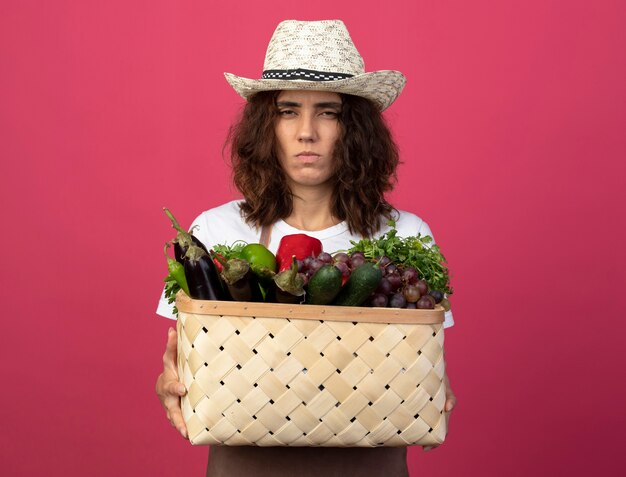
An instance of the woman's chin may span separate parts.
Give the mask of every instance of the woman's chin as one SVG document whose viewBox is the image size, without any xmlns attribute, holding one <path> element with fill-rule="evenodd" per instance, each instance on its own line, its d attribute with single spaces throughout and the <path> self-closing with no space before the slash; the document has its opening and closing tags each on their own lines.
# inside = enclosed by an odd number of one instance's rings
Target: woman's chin
<svg viewBox="0 0 626 477">
<path fill-rule="evenodd" d="M 327 177 L 307 176 L 309 177 L 300 177 L 294 178 L 290 181 L 292 187 L 299 188 L 297 187 L 312 189 L 316 188 L 325 189 L 327 188 L 332 189 L 330 179 Z"/>
</svg>

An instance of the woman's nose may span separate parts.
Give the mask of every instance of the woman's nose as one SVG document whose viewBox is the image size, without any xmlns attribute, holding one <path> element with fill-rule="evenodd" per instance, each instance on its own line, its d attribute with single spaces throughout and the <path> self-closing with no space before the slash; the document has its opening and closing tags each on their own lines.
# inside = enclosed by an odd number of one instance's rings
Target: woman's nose
<svg viewBox="0 0 626 477">
<path fill-rule="evenodd" d="M 317 140 L 317 134 L 314 119 L 312 115 L 304 114 L 300 116 L 298 131 L 298 140 L 308 142 Z"/>
</svg>

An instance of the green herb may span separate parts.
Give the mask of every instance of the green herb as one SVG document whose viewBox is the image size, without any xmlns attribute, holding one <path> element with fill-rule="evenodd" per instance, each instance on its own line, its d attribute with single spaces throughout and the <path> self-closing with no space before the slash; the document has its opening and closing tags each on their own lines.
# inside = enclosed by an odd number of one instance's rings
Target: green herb
<svg viewBox="0 0 626 477">
<path fill-rule="evenodd" d="M 425 279 L 431 289 L 435 289 L 450 295 L 454 292 L 450 286 L 449 271 L 447 265 L 447 261 L 437 245 L 433 243 L 432 237 L 419 235 L 402 238 L 397 236 L 397 231 L 395 227 L 395 221 L 390 221 L 391 230 L 376 239 L 364 239 L 357 242 L 351 240 L 352 246 L 347 253 L 352 253 L 358 251 L 364 253 L 366 258 L 373 259 L 384 256 L 389 257 L 394 264 L 414 267 L 418 271 L 420 278 Z"/>
<path fill-rule="evenodd" d="M 215 245 L 213 248 L 214 251 L 222 256 L 227 261 L 233 258 L 240 258 L 241 253 L 244 248 L 247 244 L 247 242 L 239 240 L 230 245 L 222 244 Z"/>
<path fill-rule="evenodd" d="M 176 295 L 181 288 L 177 281 L 169 275 L 164 279 L 165 283 L 165 298 L 167 298 L 169 305 L 175 302 Z M 173 307 L 173 312 L 175 316 L 178 316 L 178 310 L 176 306 Z"/>
</svg>

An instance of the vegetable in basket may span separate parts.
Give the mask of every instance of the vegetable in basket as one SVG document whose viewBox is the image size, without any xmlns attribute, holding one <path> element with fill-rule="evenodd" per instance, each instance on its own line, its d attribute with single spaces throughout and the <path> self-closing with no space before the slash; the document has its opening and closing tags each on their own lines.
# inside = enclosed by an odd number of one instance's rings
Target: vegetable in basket
<svg viewBox="0 0 626 477">
<path fill-rule="evenodd" d="M 322 252 L 322 242 L 316 238 L 303 234 L 292 234 L 284 236 L 281 240 L 276 254 L 276 258 L 279 272 L 285 271 L 290 269 L 292 262 L 292 257 L 295 256 L 297 260 L 302 260 L 307 257 L 311 256 L 316 257 Z"/>
<path fill-rule="evenodd" d="M 340 291 L 343 283 L 343 279 L 342 272 L 335 265 L 327 264 L 317 270 L 311 277 L 307 285 L 306 303 L 310 304 L 325 305 L 330 304 Z"/>
<path fill-rule="evenodd" d="M 302 275 L 298 273 L 298 266 L 295 254 L 292 258 L 292 264 L 290 268 L 277 274 L 274 276 L 275 288 L 275 298 L 278 303 L 300 303 L 304 297 L 305 293 L 304 286 L 305 281 Z"/>
<path fill-rule="evenodd" d="M 382 273 L 380 268 L 377 264 L 370 262 L 365 262 L 354 270 L 340 291 L 333 303 L 334 305 L 345 306 L 359 306 L 364 303 L 377 288 L 382 278 Z"/>
<path fill-rule="evenodd" d="M 253 272 L 262 279 L 271 280 L 275 275 L 277 264 L 275 255 L 261 244 L 253 243 L 245 246 L 242 250 L 239 257 L 248 262 Z"/>
<path fill-rule="evenodd" d="M 186 279 L 183 265 L 170 257 L 167 252 L 167 250 L 171 244 L 168 241 L 165 245 L 164 251 L 168 266 L 168 275 L 164 280 L 165 284 L 164 295 L 170 305 L 175 302 L 177 292 L 182 289 L 189 296 L 189 291 Z M 177 317 L 178 313 L 178 308 L 174 306 L 172 311 Z"/>
<path fill-rule="evenodd" d="M 376 259 L 380 257 L 388 257 L 393 264 L 413 267 L 419 272 L 419 276 L 427 282 L 431 289 L 438 290 L 448 295 L 454 293 L 451 287 L 447 262 L 437 245 L 433 243 L 432 237 L 419 235 L 401 238 L 397 236 L 397 232 L 394 221 L 390 221 L 391 230 L 377 239 L 364 239 L 357 242 L 351 240 L 352 246 L 347 253 L 362 252 L 367 259 Z"/>
<path fill-rule="evenodd" d="M 215 263 L 216 260 L 221 266 L 221 276 L 229 291 L 231 298 L 236 301 L 244 301 L 248 302 L 255 301 L 262 301 L 262 295 L 260 290 L 258 281 L 252 272 L 247 261 L 237 258 L 233 258 L 226 260 L 219 254 L 214 251 L 210 251 Z"/>
<path fill-rule="evenodd" d="M 189 296 L 194 299 L 211 300 L 224 300 L 228 298 L 223 287 L 216 267 L 212 259 L 204 249 L 192 243 L 188 248 L 186 253 L 183 258 L 183 263 L 186 277 L 189 289 Z"/>
<path fill-rule="evenodd" d="M 188 232 L 181 228 L 178 222 L 170 211 L 165 207 L 164 211 L 172 223 L 172 227 L 178 232 L 176 237 L 173 241 L 176 261 L 182 264 L 183 263 L 183 259 L 190 245 L 194 244 L 202 248 L 205 252 L 209 253 L 204 244 L 190 232 Z"/>
<path fill-rule="evenodd" d="M 183 265 L 177 261 L 173 259 L 168 255 L 167 250 L 171 245 L 168 241 L 165 245 L 164 251 L 166 258 L 168 266 L 168 276 L 163 280 L 167 283 L 172 281 L 176 283 L 180 289 L 182 289 L 189 296 L 189 290 L 187 282 Z"/>
<path fill-rule="evenodd" d="M 170 220 L 173 228 L 178 231 L 176 237 L 173 241 L 176 260 L 184 268 L 184 277 L 186 281 L 186 289 L 181 286 L 178 280 L 168 282 L 166 277 L 166 296 L 171 304 L 175 298 L 175 293 L 182 288 L 189 297 L 196 299 L 221 300 L 228 298 L 215 265 L 209 255 L 207 249 L 201 241 L 181 227 L 176 219 L 168 209 L 163 209 Z M 171 265 L 168 259 L 168 268 Z M 173 284 L 178 283 L 178 287 Z"/>
<path fill-rule="evenodd" d="M 213 251 L 215 255 L 212 254 L 214 262 L 221 273 L 222 270 L 222 263 L 220 263 L 220 259 L 227 261 L 233 258 L 241 258 L 241 253 L 243 249 L 248 243 L 244 241 L 237 241 L 231 245 L 223 244 L 218 244 L 213 247 Z"/>
</svg>

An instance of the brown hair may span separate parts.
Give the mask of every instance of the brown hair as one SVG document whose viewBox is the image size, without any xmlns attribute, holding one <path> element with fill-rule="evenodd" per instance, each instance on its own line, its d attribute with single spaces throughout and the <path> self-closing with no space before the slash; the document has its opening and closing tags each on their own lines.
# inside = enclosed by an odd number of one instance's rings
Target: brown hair
<svg viewBox="0 0 626 477">
<path fill-rule="evenodd" d="M 395 209 L 386 201 L 384 194 L 392 189 L 396 178 L 395 173 L 399 160 L 397 147 L 380 111 L 367 99 L 351 95 L 341 95 L 343 104 L 339 119 L 341 132 L 334 151 L 336 166 L 331 212 L 337 219 L 346 221 L 350 231 L 369 238 L 381 228 L 383 218 L 390 219 Z M 291 215 L 293 198 L 277 156 L 274 128 L 278 110 L 275 104 L 279 91 L 269 91 L 255 94 L 248 101 L 239 120 L 230 128 L 225 147 L 229 144 L 234 184 L 243 195 L 245 200 L 240 206 L 247 222 L 256 226 L 268 225 Z"/>
</svg>

